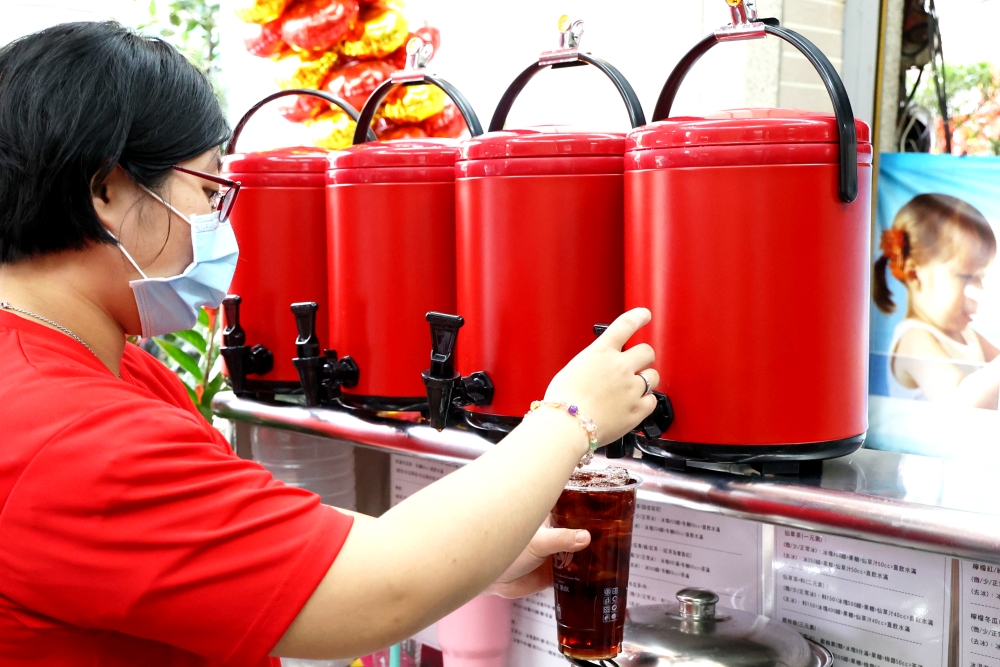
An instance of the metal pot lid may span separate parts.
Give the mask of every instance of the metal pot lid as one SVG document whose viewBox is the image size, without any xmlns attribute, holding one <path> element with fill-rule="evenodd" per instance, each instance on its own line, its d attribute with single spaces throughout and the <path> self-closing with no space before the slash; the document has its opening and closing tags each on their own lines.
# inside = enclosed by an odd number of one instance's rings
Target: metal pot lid
<svg viewBox="0 0 1000 667">
<path fill-rule="evenodd" d="M 732 609 L 715 609 L 719 598 L 715 593 L 704 589 L 688 588 L 677 593 L 678 603 L 635 607 L 627 609 L 622 652 L 615 661 L 621 667 L 761 667 L 831 667 L 834 658 L 826 649 L 807 640 L 798 633 L 767 617 Z"/>
</svg>

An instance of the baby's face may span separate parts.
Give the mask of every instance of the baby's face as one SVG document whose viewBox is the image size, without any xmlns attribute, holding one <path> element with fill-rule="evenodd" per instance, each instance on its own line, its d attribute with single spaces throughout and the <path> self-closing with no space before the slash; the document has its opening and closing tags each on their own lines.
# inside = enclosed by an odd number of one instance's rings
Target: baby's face
<svg viewBox="0 0 1000 667">
<path fill-rule="evenodd" d="M 957 334 L 968 326 L 977 307 L 976 301 L 966 296 L 966 287 L 971 286 L 981 289 L 984 276 L 989 268 L 989 264 L 985 265 L 970 253 L 962 253 L 945 261 L 933 261 L 923 266 L 916 267 L 917 280 L 911 285 L 910 294 L 914 308 L 918 310 L 936 326 L 943 331 Z"/>
</svg>

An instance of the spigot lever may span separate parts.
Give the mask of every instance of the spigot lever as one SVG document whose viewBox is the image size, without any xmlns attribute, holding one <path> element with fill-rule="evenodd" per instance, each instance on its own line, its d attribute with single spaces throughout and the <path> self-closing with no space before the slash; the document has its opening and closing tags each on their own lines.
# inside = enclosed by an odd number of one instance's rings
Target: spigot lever
<svg viewBox="0 0 1000 667">
<path fill-rule="evenodd" d="M 298 336 L 296 340 L 296 350 L 298 355 L 292 361 L 298 372 L 303 389 L 307 406 L 314 407 L 334 399 L 340 395 L 341 386 L 349 388 L 357 385 L 360 374 L 359 367 L 349 355 L 339 359 L 336 350 L 327 349 L 321 354 L 322 347 L 316 331 L 316 316 L 319 305 L 315 302 L 299 302 L 291 305 L 291 311 L 295 317 Z"/>
<path fill-rule="evenodd" d="M 670 427 L 674 419 L 674 412 L 671 401 L 665 394 L 654 391 L 653 394 L 655 396 L 657 405 L 652 413 L 644 420 L 639 428 L 648 440 L 655 440 L 660 438 Z"/>
<path fill-rule="evenodd" d="M 422 373 L 428 399 L 428 408 L 431 426 L 440 431 L 446 427 L 452 409 L 472 405 L 489 405 L 493 399 L 494 388 L 491 380 L 485 372 L 477 371 L 464 378 L 455 371 L 453 357 L 459 330 L 464 324 L 464 320 L 461 316 L 435 312 L 427 312 L 426 319 L 430 325 L 432 347 L 430 369 Z"/>
<path fill-rule="evenodd" d="M 258 344 L 251 347 L 246 346 L 246 333 L 240 323 L 240 306 L 242 299 L 237 295 L 229 295 L 222 301 L 227 325 L 223 330 L 223 344 L 219 351 L 224 359 L 234 393 L 238 396 L 254 395 L 246 388 L 246 376 L 251 374 L 263 375 L 273 370 L 273 355 L 265 346 Z"/>
<path fill-rule="evenodd" d="M 464 319 L 460 316 L 441 313 L 431 311 L 426 315 L 426 319 L 430 325 L 432 342 L 431 363 L 430 373 L 436 377 L 449 377 L 454 375 L 454 363 L 453 354 L 459 330 L 464 324 Z"/>
<path fill-rule="evenodd" d="M 226 320 L 226 325 L 222 332 L 223 340 L 223 345 L 231 347 L 244 346 L 246 342 L 246 335 L 240 323 L 240 306 L 242 299 L 239 295 L 228 295 L 223 301 L 223 307 Z"/>
<path fill-rule="evenodd" d="M 295 317 L 298 334 L 296 341 L 297 352 L 299 357 L 315 357 L 320 355 L 320 343 L 316 331 L 316 315 L 318 308 L 317 302 L 299 302 L 291 305 L 291 310 Z"/>
</svg>

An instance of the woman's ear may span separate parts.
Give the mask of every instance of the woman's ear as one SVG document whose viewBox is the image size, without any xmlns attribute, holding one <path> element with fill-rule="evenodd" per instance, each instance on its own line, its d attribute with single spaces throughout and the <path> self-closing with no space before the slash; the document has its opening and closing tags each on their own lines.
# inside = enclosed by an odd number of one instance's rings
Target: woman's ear
<svg viewBox="0 0 1000 667">
<path fill-rule="evenodd" d="M 120 237 L 122 228 L 130 211 L 134 208 L 137 198 L 137 189 L 135 183 L 121 167 L 117 165 L 102 181 L 93 180 L 91 188 L 92 192 L 92 201 L 94 209 L 104 228 L 116 238 Z"/>
</svg>

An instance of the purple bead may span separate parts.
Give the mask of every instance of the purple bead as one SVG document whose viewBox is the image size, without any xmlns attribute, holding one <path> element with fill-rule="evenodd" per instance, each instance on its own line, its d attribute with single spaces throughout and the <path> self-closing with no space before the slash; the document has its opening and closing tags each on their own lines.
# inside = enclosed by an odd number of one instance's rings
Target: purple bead
<svg viewBox="0 0 1000 667">
<path fill-rule="evenodd" d="M 568 413 L 573 416 L 576 416 L 578 412 L 578 407 L 574 405 L 570 405 L 568 409 Z"/>
</svg>

